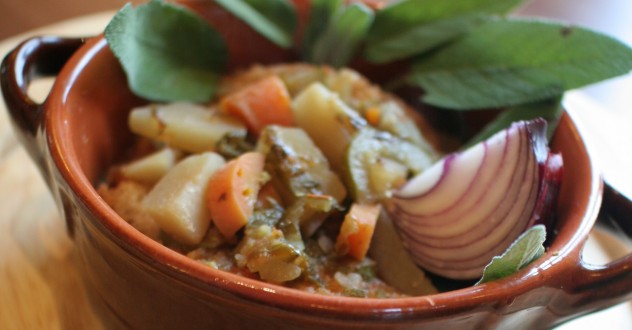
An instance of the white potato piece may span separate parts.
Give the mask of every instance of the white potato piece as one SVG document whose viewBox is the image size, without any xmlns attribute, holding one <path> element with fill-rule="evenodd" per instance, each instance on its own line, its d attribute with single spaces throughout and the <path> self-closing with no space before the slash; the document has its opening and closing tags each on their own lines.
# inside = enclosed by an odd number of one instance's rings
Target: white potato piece
<svg viewBox="0 0 632 330">
<path fill-rule="evenodd" d="M 367 125 L 365 120 L 359 114 L 344 103 L 337 94 L 332 92 L 320 83 L 313 83 L 297 96 L 293 102 L 293 110 L 296 124 L 306 132 L 323 153 L 336 171 L 342 171 L 344 164 L 344 155 L 351 140 L 359 128 Z"/>
<path fill-rule="evenodd" d="M 208 152 L 200 154 L 189 156 L 174 166 L 153 188 L 142 201 L 143 208 L 154 218 L 162 230 L 181 243 L 193 245 L 200 243 L 207 231 L 210 223 L 210 216 L 206 204 L 206 191 L 210 177 L 226 163 L 222 156 L 212 152 Z"/>
<path fill-rule="evenodd" d="M 155 152 L 125 165 L 121 166 L 120 171 L 122 176 L 128 179 L 146 184 L 154 184 L 160 180 L 176 163 L 181 154 L 182 153 L 171 148 L 165 148 Z"/>
<path fill-rule="evenodd" d="M 172 147 L 189 152 L 196 153 L 214 150 L 217 143 L 227 132 L 237 136 L 245 136 L 247 132 L 244 124 L 237 118 L 220 113 L 216 110 L 210 109 L 196 104 L 179 102 L 165 105 L 154 104 L 133 109 L 129 115 L 128 122 L 131 131 L 139 135 L 152 139 L 164 142 Z"/>
</svg>

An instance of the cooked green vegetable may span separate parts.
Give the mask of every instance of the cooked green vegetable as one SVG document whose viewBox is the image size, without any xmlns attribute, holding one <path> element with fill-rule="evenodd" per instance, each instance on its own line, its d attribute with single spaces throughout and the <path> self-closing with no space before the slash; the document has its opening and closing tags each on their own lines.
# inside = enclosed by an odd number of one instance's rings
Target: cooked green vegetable
<svg viewBox="0 0 632 330">
<path fill-rule="evenodd" d="M 258 150 L 266 154 L 266 170 L 271 174 L 272 180 L 286 202 L 291 202 L 308 195 L 328 195 L 333 197 L 338 201 L 342 201 L 346 195 L 346 190 L 338 177 L 329 167 L 328 161 L 304 131 L 300 129 L 292 127 L 268 126 L 263 132 L 259 140 Z"/>
<path fill-rule="evenodd" d="M 287 208 L 282 219 L 279 223 L 278 227 L 282 230 L 289 241 L 300 250 L 304 250 L 304 244 L 303 239 L 308 238 L 319 228 L 324 220 L 340 207 L 338 201 L 331 196 L 325 195 L 309 195 L 300 197 Z"/>
<path fill-rule="evenodd" d="M 427 153 L 417 146 L 411 143 L 398 138 L 388 133 L 370 128 L 364 128 L 358 133 L 349 146 L 346 156 L 346 179 L 354 200 L 360 203 L 371 203 L 378 202 L 388 197 L 391 191 L 405 182 L 410 176 L 418 174 L 432 165 L 435 160 L 434 155 Z"/>
<path fill-rule="evenodd" d="M 392 100 L 377 104 L 376 108 L 379 112 L 380 118 L 375 127 L 379 129 L 390 133 L 400 138 L 416 145 L 422 150 L 430 155 L 434 158 L 436 153 L 431 145 L 421 133 L 419 128 L 413 120 L 411 120 L 410 114 L 407 114 L 402 105 Z"/>
<path fill-rule="evenodd" d="M 302 233 L 305 237 L 309 237 L 346 197 L 346 189 L 338 177 L 329 167 L 328 161 L 303 130 L 296 128 L 289 128 L 277 126 L 268 126 L 263 132 L 259 141 L 258 149 L 266 155 L 266 171 L 271 174 L 271 179 L 283 199 L 288 206 L 289 217 L 285 216 L 286 227 L 292 224 L 299 225 Z"/>
<path fill-rule="evenodd" d="M 253 143 L 249 141 L 246 135 L 239 131 L 237 132 L 229 132 L 223 135 L 221 139 L 217 143 L 215 146 L 215 151 L 223 156 L 227 159 L 231 159 L 237 157 L 242 154 L 246 152 L 253 151 L 255 147 Z"/>
<path fill-rule="evenodd" d="M 293 280 L 299 277 L 307 266 L 306 261 L 301 252 L 285 240 L 283 233 L 279 230 L 266 225 L 256 224 L 246 226 L 244 237 L 238 245 L 236 257 L 238 267 L 247 267 L 252 273 L 258 273 L 263 280 L 275 283 L 281 283 Z"/>
</svg>

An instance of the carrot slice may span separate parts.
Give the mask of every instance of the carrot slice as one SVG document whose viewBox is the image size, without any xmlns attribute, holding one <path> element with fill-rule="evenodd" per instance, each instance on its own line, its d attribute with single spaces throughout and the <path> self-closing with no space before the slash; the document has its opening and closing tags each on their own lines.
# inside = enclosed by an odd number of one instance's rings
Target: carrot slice
<svg viewBox="0 0 632 330">
<path fill-rule="evenodd" d="M 224 97 L 220 102 L 220 106 L 223 111 L 241 118 L 245 123 L 251 133 L 258 136 L 262 129 L 267 126 L 274 124 L 284 126 L 291 126 L 293 122 L 291 103 L 291 98 L 287 89 L 281 79 L 277 76 L 270 76 Z"/>
<path fill-rule="evenodd" d="M 364 259 L 369 248 L 370 244 L 377 221 L 381 211 L 381 204 L 353 204 L 344 219 L 336 243 L 336 251 L 342 255 L 346 254 L 358 260 Z"/>
<path fill-rule="evenodd" d="M 265 155 L 257 152 L 250 152 L 242 155 L 237 158 L 230 161 L 223 167 L 213 174 L 209 182 L 207 193 L 208 206 L 212 221 L 221 233 L 226 237 L 231 237 L 240 229 L 247 224 L 253 213 L 254 206 L 262 183 L 262 176 L 265 160 Z"/>
</svg>

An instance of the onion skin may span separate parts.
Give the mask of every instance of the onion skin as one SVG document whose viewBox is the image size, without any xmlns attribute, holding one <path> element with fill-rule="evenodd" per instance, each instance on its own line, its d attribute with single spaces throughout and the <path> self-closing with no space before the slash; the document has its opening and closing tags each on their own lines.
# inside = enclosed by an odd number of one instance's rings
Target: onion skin
<svg viewBox="0 0 632 330">
<path fill-rule="evenodd" d="M 555 218 L 554 209 L 557 202 L 557 198 L 561 182 L 563 178 L 563 161 L 560 154 L 549 154 L 545 163 L 540 166 L 542 177 L 538 199 L 533 215 L 530 226 L 542 224 L 549 228 L 553 228 Z"/>
<path fill-rule="evenodd" d="M 563 164 L 561 156 L 549 153 L 545 136 L 546 122 L 540 119 L 515 123 L 505 130 L 463 152 L 448 155 L 432 168 L 412 179 L 397 191 L 385 205 L 412 257 L 419 266 L 438 275 L 453 279 L 471 279 L 480 278 L 484 268 L 494 256 L 502 254 L 517 237 L 532 225 L 546 223 L 552 215 L 561 178 Z"/>
</svg>

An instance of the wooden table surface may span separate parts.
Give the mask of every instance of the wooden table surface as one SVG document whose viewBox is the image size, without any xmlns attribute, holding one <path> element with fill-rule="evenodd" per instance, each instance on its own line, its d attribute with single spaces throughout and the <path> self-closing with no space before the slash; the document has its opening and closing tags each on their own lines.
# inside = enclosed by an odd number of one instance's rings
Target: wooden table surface
<svg viewBox="0 0 632 330">
<path fill-rule="evenodd" d="M 0 329 L 100 329 L 100 323 L 91 310 L 78 277 L 73 243 L 65 234 L 65 227 L 43 182 L 24 151 L 17 143 L 8 124 L 4 103 L 0 102 Z M 601 160 L 606 177 L 620 189 L 632 196 L 632 153 L 628 149 L 632 139 L 632 75 L 623 77 L 569 94 L 566 103 L 582 126 L 590 146 Z M 0 0 L 0 41 L 0 55 L 3 56 L 20 41 L 31 35 L 43 34 L 66 35 L 78 35 L 95 34 L 102 30 L 114 12 L 104 12 L 67 20 L 70 16 L 83 15 L 105 8 L 117 9 L 124 1 L 110 0 L 83 2 L 75 0 L 54 0 L 55 6 L 37 7 L 45 0 L 14 1 Z M 519 10 L 519 14 L 560 18 L 599 30 L 632 44 L 632 0 L 537 0 Z M 632 304 L 626 303 L 572 322 L 559 327 L 565 329 L 591 329 L 607 326 L 609 330 L 632 328 Z M 629 252 L 629 248 L 603 232 L 595 231 L 589 240 L 586 250 L 586 259 L 596 263 L 606 262 Z M 47 91 L 47 82 L 33 86 L 31 93 L 34 98 L 42 100 Z M 65 21 L 34 30 L 29 29 L 43 22 L 50 23 L 63 19 Z M 26 8 L 41 8 L 28 15 L 23 12 Z M 73 7 L 74 2 L 81 5 Z"/>
<path fill-rule="evenodd" d="M 0 40 L 2 40 L 21 33 L 45 26 L 64 20 L 83 15 L 109 10 L 116 10 L 128 2 L 133 2 L 126 0 L 0 0 Z"/>
</svg>

